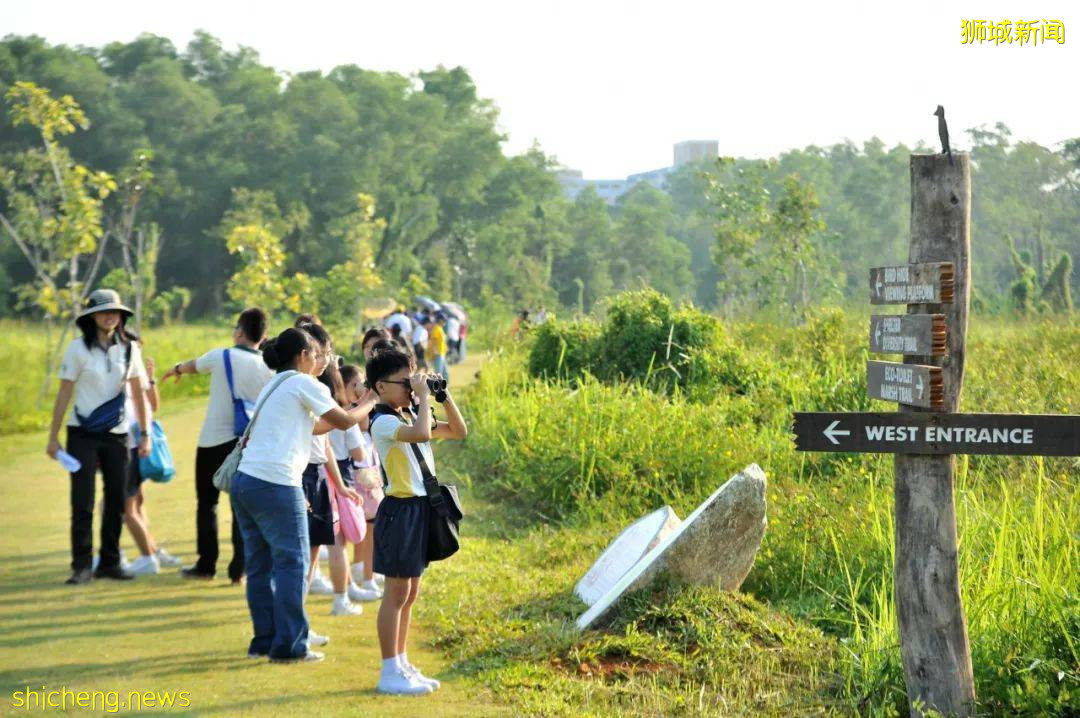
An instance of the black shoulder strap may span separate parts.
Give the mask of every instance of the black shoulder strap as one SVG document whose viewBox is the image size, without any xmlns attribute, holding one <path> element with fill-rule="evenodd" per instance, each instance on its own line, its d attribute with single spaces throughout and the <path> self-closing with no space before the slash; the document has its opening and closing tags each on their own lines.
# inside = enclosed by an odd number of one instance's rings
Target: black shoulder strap
<svg viewBox="0 0 1080 718">
<path fill-rule="evenodd" d="M 442 518 L 450 518 L 449 509 L 445 504 L 440 485 L 431 470 L 418 444 L 409 442 L 409 446 L 415 457 L 422 475 L 424 487 L 431 505 Z M 370 428 L 379 416 L 386 414 L 400 416 L 387 405 L 383 404 L 377 404 L 370 413 Z M 381 461 L 380 466 L 383 476 L 385 485 L 389 485 L 388 478 L 385 472 L 385 467 Z"/>
<path fill-rule="evenodd" d="M 410 447 L 418 463 L 422 474 L 424 487 L 430 504 L 435 511 L 444 519 L 450 519 L 451 516 L 442 492 L 442 487 L 431 472 L 426 460 L 418 444 L 410 442 Z"/>
</svg>

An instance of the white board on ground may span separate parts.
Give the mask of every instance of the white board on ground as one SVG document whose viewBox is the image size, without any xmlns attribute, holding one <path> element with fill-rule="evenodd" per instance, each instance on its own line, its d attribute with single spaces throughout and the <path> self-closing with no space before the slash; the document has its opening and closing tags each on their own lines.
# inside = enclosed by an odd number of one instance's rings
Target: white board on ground
<svg viewBox="0 0 1080 718">
<path fill-rule="evenodd" d="M 575 587 L 574 592 L 590 607 L 600 598 L 629 570 L 647 553 L 679 526 L 681 522 L 674 510 L 668 505 L 641 518 L 626 528 L 610 543 Z"/>
<path fill-rule="evenodd" d="M 766 476 L 756 464 L 752 464 L 726 482 L 688 516 L 676 530 L 659 543 L 628 571 L 599 599 L 577 619 L 576 626 L 583 631 L 609 615 L 623 595 L 646 587 L 664 571 L 683 583 L 715 586 L 725 590 L 737 590 L 748 574 L 760 545 L 766 527 L 765 506 Z"/>
</svg>

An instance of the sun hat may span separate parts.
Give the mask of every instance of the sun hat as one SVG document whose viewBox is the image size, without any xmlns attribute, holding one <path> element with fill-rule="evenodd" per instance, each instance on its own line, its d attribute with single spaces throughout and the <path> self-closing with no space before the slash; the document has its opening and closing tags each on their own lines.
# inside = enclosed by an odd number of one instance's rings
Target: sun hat
<svg viewBox="0 0 1080 718">
<path fill-rule="evenodd" d="M 77 320 L 92 314 L 104 311 L 118 310 L 129 317 L 135 313 L 122 303 L 119 293 L 111 289 L 97 289 L 90 293 L 84 303 L 83 308 L 78 315 Z"/>
</svg>

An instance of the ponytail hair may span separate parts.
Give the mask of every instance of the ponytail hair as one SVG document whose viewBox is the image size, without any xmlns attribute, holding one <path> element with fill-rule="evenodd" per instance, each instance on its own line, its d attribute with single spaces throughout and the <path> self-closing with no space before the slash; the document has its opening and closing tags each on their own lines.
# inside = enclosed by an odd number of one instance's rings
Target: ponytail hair
<svg viewBox="0 0 1080 718">
<path fill-rule="evenodd" d="M 293 328 L 287 328 L 276 337 L 265 342 L 263 350 L 263 360 L 268 367 L 278 372 L 294 367 L 298 356 L 305 350 L 310 349 L 311 343 L 311 336 L 304 330 Z"/>
</svg>

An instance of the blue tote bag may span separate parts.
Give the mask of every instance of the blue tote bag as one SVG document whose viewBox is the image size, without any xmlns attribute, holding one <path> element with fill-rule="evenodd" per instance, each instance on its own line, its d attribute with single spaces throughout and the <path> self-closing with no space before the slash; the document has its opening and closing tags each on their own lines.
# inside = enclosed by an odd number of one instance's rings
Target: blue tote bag
<svg viewBox="0 0 1080 718">
<path fill-rule="evenodd" d="M 160 483 L 168 482 L 175 474 L 175 465 L 169 448 L 164 430 L 158 421 L 154 420 L 151 425 L 150 435 L 152 442 L 151 451 L 148 457 L 139 457 L 139 470 L 142 477 Z M 137 441 L 140 437 L 137 424 L 133 428 Z"/>
</svg>

